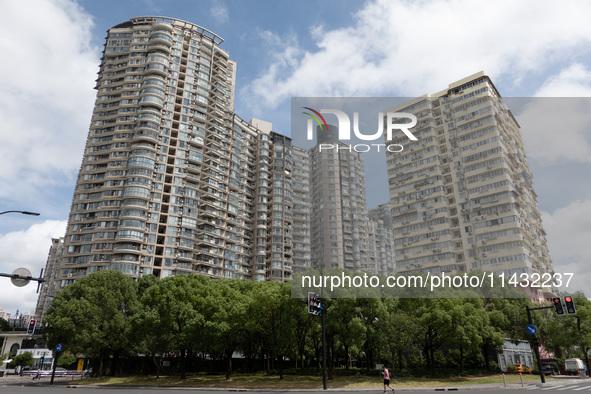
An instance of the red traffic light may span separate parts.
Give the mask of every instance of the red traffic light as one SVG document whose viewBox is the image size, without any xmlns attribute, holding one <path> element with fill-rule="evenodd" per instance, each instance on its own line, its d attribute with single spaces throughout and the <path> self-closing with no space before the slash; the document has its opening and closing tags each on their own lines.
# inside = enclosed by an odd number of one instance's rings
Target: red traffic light
<svg viewBox="0 0 591 394">
<path fill-rule="evenodd" d="M 565 314 L 562 303 L 561 298 L 557 297 L 553 297 L 552 300 L 556 314 L 560 316 Z"/>
<path fill-rule="evenodd" d="M 35 330 L 36 322 L 36 320 L 31 319 L 27 328 L 26 334 L 33 334 Z"/>
<path fill-rule="evenodd" d="M 571 314 L 575 314 L 576 312 L 575 304 L 573 298 L 570 296 L 565 296 L 564 300 L 565 298 L 566 313 Z"/>
</svg>

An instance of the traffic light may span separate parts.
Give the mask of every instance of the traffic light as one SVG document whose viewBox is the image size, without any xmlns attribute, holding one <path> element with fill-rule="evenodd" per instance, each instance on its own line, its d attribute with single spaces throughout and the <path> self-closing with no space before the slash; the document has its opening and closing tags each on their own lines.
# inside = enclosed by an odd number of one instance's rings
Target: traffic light
<svg viewBox="0 0 591 394">
<path fill-rule="evenodd" d="M 320 315 L 322 312 L 322 301 L 316 293 L 310 292 L 308 294 L 308 312 L 314 315 Z"/>
<path fill-rule="evenodd" d="M 36 320 L 32 319 L 31 319 L 27 328 L 26 334 L 33 334 L 35 330 L 36 322 Z"/>
<path fill-rule="evenodd" d="M 566 312 L 568 314 L 575 314 L 576 312 L 575 304 L 574 303 L 574 299 L 570 296 L 565 296 L 564 299 L 565 300 Z"/>
<path fill-rule="evenodd" d="M 552 300 L 556 313 L 558 316 L 566 314 L 565 313 L 565 311 L 564 311 L 561 298 L 557 297 L 553 297 Z"/>
</svg>

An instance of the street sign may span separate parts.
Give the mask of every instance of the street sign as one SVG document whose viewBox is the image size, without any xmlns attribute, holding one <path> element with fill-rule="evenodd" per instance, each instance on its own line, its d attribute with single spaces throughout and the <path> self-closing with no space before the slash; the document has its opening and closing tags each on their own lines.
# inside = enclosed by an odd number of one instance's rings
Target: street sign
<svg viewBox="0 0 591 394">
<path fill-rule="evenodd" d="M 532 324 L 531 324 L 527 326 L 526 330 L 529 334 L 534 335 L 536 334 L 537 330 L 536 326 Z"/>
<path fill-rule="evenodd" d="M 60 344 L 56 345 L 56 351 L 59 352 L 63 350 L 63 346 L 60 342 Z"/>
<path fill-rule="evenodd" d="M 18 277 L 20 278 L 13 277 L 12 276 L 11 281 L 15 286 L 20 287 L 26 286 L 29 283 L 30 279 L 24 279 L 27 278 L 31 278 L 31 273 L 28 269 L 24 268 L 19 268 L 13 271 L 12 275 L 20 276 Z"/>
</svg>

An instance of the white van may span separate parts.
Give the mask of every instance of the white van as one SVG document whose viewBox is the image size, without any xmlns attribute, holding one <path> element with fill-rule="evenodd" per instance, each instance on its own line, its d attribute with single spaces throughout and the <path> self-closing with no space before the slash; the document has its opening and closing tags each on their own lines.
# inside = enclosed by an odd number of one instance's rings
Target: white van
<svg viewBox="0 0 591 394">
<path fill-rule="evenodd" d="M 586 376 L 588 373 L 587 368 L 583 361 L 581 359 L 577 358 L 574 358 L 570 359 L 566 359 L 565 362 L 565 373 L 569 375 L 577 375 L 579 370 L 584 370 Z"/>
</svg>

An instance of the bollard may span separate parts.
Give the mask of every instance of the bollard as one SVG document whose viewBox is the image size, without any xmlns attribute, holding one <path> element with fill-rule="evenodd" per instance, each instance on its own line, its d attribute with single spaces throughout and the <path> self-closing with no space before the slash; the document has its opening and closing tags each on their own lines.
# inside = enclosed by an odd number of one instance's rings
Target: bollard
<svg viewBox="0 0 591 394">
<path fill-rule="evenodd" d="M 522 373 L 520 373 L 521 385 L 523 388 L 524 386 Z"/>
<path fill-rule="evenodd" d="M 503 374 L 504 389 L 505 388 L 507 388 L 506 379 L 505 374 Z"/>
</svg>

